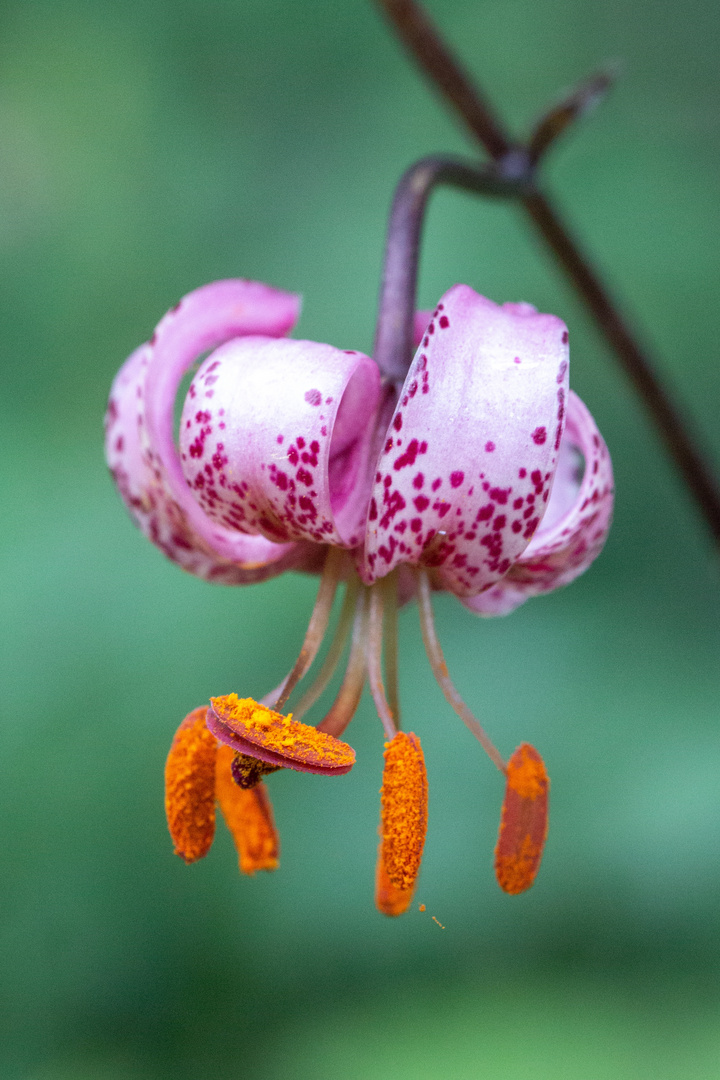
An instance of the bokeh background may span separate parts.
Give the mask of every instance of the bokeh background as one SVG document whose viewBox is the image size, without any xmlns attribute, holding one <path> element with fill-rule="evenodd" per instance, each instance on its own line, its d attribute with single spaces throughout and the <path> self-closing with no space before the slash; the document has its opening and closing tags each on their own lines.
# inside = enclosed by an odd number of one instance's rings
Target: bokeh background
<svg viewBox="0 0 720 1080">
<path fill-rule="evenodd" d="M 430 777 L 430 828 L 416 906 L 401 920 L 384 920 L 371 903 L 383 747 L 380 726 L 367 700 L 349 732 L 359 764 L 341 781 L 281 772 L 270 781 L 283 847 L 280 872 L 242 880 L 223 827 L 207 860 L 190 868 L 172 855 L 162 809 L 162 767 L 171 736 L 182 715 L 218 691 L 260 695 L 286 672 L 301 641 L 316 583 L 296 575 L 242 590 L 208 586 L 173 567 L 132 526 L 104 471 L 100 423 L 111 378 L 122 361 L 184 292 L 215 278 L 247 275 L 305 295 L 299 335 L 370 350 L 385 225 L 393 185 L 407 164 L 430 151 L 465 151 L 464 139 L 364 0 L 4 0 L 0 6 L 0 595 L 0 1076 L 5 1080 L 278 1080 L 673 1079 L 710 1080 L 720 1075 L 720 732 L 718 726 L 720 582 L 708 535 L 607 349 L 516 210 L 444 191 L 434 198 L 423 251 L 421 302 L 430 307 L 450 284 L 463 280 L 498 301 L 524 299 L 562 316 L 570 326 L 573 384 L 591 407 L 613 452 L 618 487 L 616 523 L 604 554 L 585 579 L 500 621 L 477 621 L 448 596 L 436 603 L 439 630 L 455 680 L 505 753 L 526 738 L 542 750 L 553 778 L 552 829 L 539 882 L 526 896 L 505 897 L 493 882 L 492 859 L 502 788 L 498 775 L 444 703 L 424 660 L 414 609 L 401 612 L 402 697 L 407 725 L 422 736 Z M 718 8 L 711 0 L 607 0 L 431 0 L 430 9 L 519 133 L 555 94 L 608 58 L 625 61 L 624 77 L 606 104 L 554 152 L 547 168 L 560 202 L 679 391 L 716 463 L 720 458 L 717 314 L 720 282 Z"/>
</svg>

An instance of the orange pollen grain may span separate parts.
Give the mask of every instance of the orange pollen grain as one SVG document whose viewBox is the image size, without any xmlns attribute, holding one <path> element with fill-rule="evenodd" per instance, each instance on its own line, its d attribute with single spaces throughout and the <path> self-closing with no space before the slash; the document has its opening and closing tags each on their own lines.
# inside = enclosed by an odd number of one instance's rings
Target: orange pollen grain
<svg viewBox="0 0 720 1080">
<path fill-rule="evenodd" d="M 213 842 L 215 827 L 215 771 L 217 742 L 204 723 L 208 708 L 204 706 L 194 710 L 183 721 L 175 734 L 165 767 L 165 806 L 169 830 L 177 853 L 189 864 L 206 855 Z"/>
<path fill-rule="evenodd" d="M 329 768 L 348 768 L 355 763 L 355 753 L 349 745 L 315 728 L 293 719 L 292 714 L 285 716 L 249 698 L 241 699 L 235 693 L 211 699 L 211 705 L 218 718 L 241 736 L 262 748 L 287 758 L 288 766 L 292 768 L 292 761 L 319 765 Z"/>
<path fill-rule="evenodd" d="M 235 752 L 225 744 L 218 747 L 215 781 L 215 794 L 228 828 L 233 838 L 239 857 L 239 866 L 242 873 L 252 875 L 259 870 L 273 871 L 279 866 L 279 837 L 275 827 L 271 803 L 264 784 L 261 780 L 249 789 L 240 788 L 232 778 L 231 765 Z"/>
<path fill-rule="evenodd" d="M 530 744 L 525 743 L 516 749 L 507 765 L 507 782 L 495 855 L 495 872 L 500 887 L 509 894 L 520 894 L 532 885 L 539 869 L 548 826 L 548 803 L 549 781 L 542 758 Z"/>
<path fill-rule="evenodd" d="M 382 811 L 381 815 L 382 859 L 389 880 L 399 890 L 412 890 L 419 871 L 427 827 L 428 786 L 424 758 L 419 738 L 412 733 L 398 732 L 386 746 L 382 789 L 381 794 Z"/>
<path fill-rule="evenodd" d="M 406 889 L 399 888 L 389 879 L 383 858 L 383 846 L 381 842 L 378 852 L 378 858 L 376 870 L 375 889 L 375 901 L 377 909 L 384 915 L 394 917 L 401 915 L 406 911 L 412 902 L 414 891 L 414 885 Z M 420 910 L 424 910 L 423 905 Z"/>
</svg>

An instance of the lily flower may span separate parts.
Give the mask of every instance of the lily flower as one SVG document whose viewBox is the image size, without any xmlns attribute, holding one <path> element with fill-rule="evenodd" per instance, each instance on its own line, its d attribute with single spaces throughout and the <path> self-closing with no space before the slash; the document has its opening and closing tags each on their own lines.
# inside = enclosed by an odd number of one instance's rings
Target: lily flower
<svg viewBox="0 0 720 1080">
<path fill-rule="evenodd" d="M 232 694 L 212 699 L 206 718 L 207 737 L 232 751 L 232 776 L 237 787 L 252 790 L 264 774 L 281 767 L 339 776 L 355 759 L 339 737 L 348 727 L 367 679 L 387 739 L 376 902 L 388 914 L 399 914 L 411 901 L 425 834 L 427 795 L 424 760 L 417 735 L 401 732 L 397 685 L 397 606 L 416 597 L 427 656 L 446 698 L 508 780 L 496 863 L 500 885 L 512 893 L 529 887 L 537 871 L 547 824 L 547 778 L 537 751 L 523 743 L 507 765 L 451 682 L 433 622 L 431 592 L 451 591 L 467 609 L 481 616 L 506 614 L 530 598 L 569 583 L 589 566 L 603 546 L 612 517 L 613 489 L 610 455 L 589 412 L 568 386 L 568 333 L 562 321 L 519 302 L 498 306 L 462 284 L 449 289 L 433 311 L 416 315 L 416 355 L 402 384 L 384 380 L 374 360 L 359 352 L 286 337 L 299 313 L 299 298 L 254 282 L 228 279 L 191 292 L 162 319 L 151 339 L 130 356 L 114 381 L 107 414 L 106 457 L 121 495 L 139 527 L 166 556 L 191 573 L 224 584 L 253 584 L 290 569 L 321 574 L 318 596 L 298 660 L 284 681 L 258 703 Z M 338 586 L 345 582 L 345 596 L 334 638 L 315 681 L 286 718 L 281 710 L 319 653 Z M 334 703 L 315 729 L 299 722 L 328 684 L 350 640 L 345 672 Z M 175 399 L 182 377 L 208 351 L 190 385 L 182 410 L 178 445 L 172 432 Z M 212 805 L 216 790 L 207 782 L 203 799 Z"/>
</svg>

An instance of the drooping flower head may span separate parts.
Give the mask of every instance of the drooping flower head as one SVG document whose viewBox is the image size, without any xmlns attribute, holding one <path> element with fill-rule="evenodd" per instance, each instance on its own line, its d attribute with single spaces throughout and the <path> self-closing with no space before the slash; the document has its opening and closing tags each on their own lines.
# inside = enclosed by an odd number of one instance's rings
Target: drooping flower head
<svg viewBox="0 0 720 1080">
<path fill-rule="evenodd" d="M 534 762 L 538 751 L 520 748 L 507 765 L 451 683 L 432 620 L 431 591 L 448 590 L 476 615 L 503 615 L 534 596 L 570 582 L 590 565 L 605 541 L 612 512 L 612 473 L 608 451 L 587 409 L 568 386 L 568 334 L 563 322 L 526 304 L 497 305 L 460 284 L 448 290 L 433 312 L 416 316 L 417 352 L 402 386 L 383 379 L 374 361 L 360 352 L 285 338 L 298 315 L 298 298 L 250 281 L 221 281 L 191 292 L 161 321 L 150 341 L 131 355 L 113 384 L 107 418 L 107 458 L 120 493 L 140 528 L 171 559 L 197 576 L 230 585 L 257 582 L 290 569 L 322 573 L 318 597 L 299 659 L 285 681 L 260 702 L 227 694 L 211 700 L 203 735 L 197 734 L 197 775 L 206 779 L 175 813 L 178 821 L 192 818 L 192 805 L 207 818 L 218 792 L 205 758 L 218 743 L 235 753 L 222 784 L 253 792 L 263 776 L 281 767 L 339 776 L 353 766 L 354 754 L 340 738 L 352 717 L 367 678 L 388 740 L 377 900 L 380 909 L 395 915 L 410 902 L 422 850 L 427 792 L 420 739 L 399 731 L 395 616 L 397 604 L 417 597 L 428 658 L 446 697 L 509 780 L 498 848 L 498 881 L 512 893 L 531 885 L 539 864 L 547 817 L 547 791 L 531 805 L 518 800 L 516 754 Z M 315 682 L 286 718 L 281 710 L 319 651 L 339 582 L 347 584 L 337 633 Z M 315 728 L 300 722 L 327 685 L 350 637 L 345 676 L 333 705 Z M 172 432 L 175 397 L 183 375 L 208 349 L 185 397 L 177 446 Z M 172 791 L 180 784 L 169 765 Z M 183 754 L 176 761 L 193 771 Z"/>
</svg>

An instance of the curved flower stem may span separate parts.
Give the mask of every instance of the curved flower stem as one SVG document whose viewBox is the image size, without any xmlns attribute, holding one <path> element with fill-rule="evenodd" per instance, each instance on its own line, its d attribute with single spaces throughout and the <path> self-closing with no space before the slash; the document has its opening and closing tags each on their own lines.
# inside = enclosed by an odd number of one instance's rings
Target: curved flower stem
<svg viewBox="0 0 720 1080">
<path fill-rule="evenodd" d="M 503 773 L 507 772 L 506 764 L 499 752 L 473 714 L 460 696 L 450 678 L 442 650 L 436 634 L 432 609 L 430 584 L 426 571 L 420 570 L 418 574 L 418 601 L 422 636 L 428 658 L 435 676 L 447 701 L 478 741 L 498 769 Z"/>
<path fill-rule="evenodd" d="M 572 283 L 616 355 L 623 369 L 654 420 L 667 449 L 688 486 L 716 542 L 720 544 L 720 487 L 687 421 L 675 404 L 676 396 L 662 385 L 647 354 L 634 337 L 606 287 L 548 199 L 533 182 L 527 186 L 521 198 L 526 212 Z M 519 161 L 530 165 L 529 153 L 510 138 L 483 95 L 460 65 L 417 0 L 376 0 L 414 59 L 473 135 L 489 153 L 501 174 L 508 175 L 508 167 L 515 169 Z"/>
<path fill-rule="evenodd" d="M 351 646 L 345 674 L 339 691 L 329 711 L 317 727 L 321 731 L 339 738 L 343 733 L 357 709 L 361 698 L 365 680 L 367 659 L 368 601 L 368 590 L 362 586 L 357 594 Z"/>
<path fill-rule="evenodd" d="M 499 176 L 495 168 L 453 157 L 436 155 L 421 159 L 404 173 L 396 188 L 390 215 L 386 245 L 375 342 L 373 356 L 381 371 L 392 381 L 403 382 L 413 355 L 413 321 L 415 312 L 420 238 L 428 200 L 435 187 L 444 184 L 488 196 L 518 198 L 526 185 L 524 178 L 506 178 Z"/>
<path fill-rule="evenodd" d="M 367 639 L 367 671 L 370 688 L 379 717 L 383 725 L 388 740 L 392 740 L 398 731 L 397 718 L 390 707 L 385 692 L 382 671 L 383 621 L 384 597 L 381 585 L 377 583 L 370 588 L 369 611 L 369 623 Z"/>
<path fill-rule="evenodd" d="M 281 711 L 292 691 L 311 666 L 319 649 L 327 629 L 337 588 L 340 580 L 345 554 L 344 550 L 330 547 L 328 551 L 316 600 L 300 653 L 294 666 L 284 681 L 273 691 L 263 699 L 263 703 L 274 709 Z"/>
<path fill-rule="evenodd" d="M 294 719 L 301 719 L 324 692 L 336 669 L 345 647 L 356 607 L 360 585 L 358 577 L 354 575 L 348 583 L 342 605 L 335 634 L 323 663 L 315 679 L 293 709 Z"/>
</svg>

